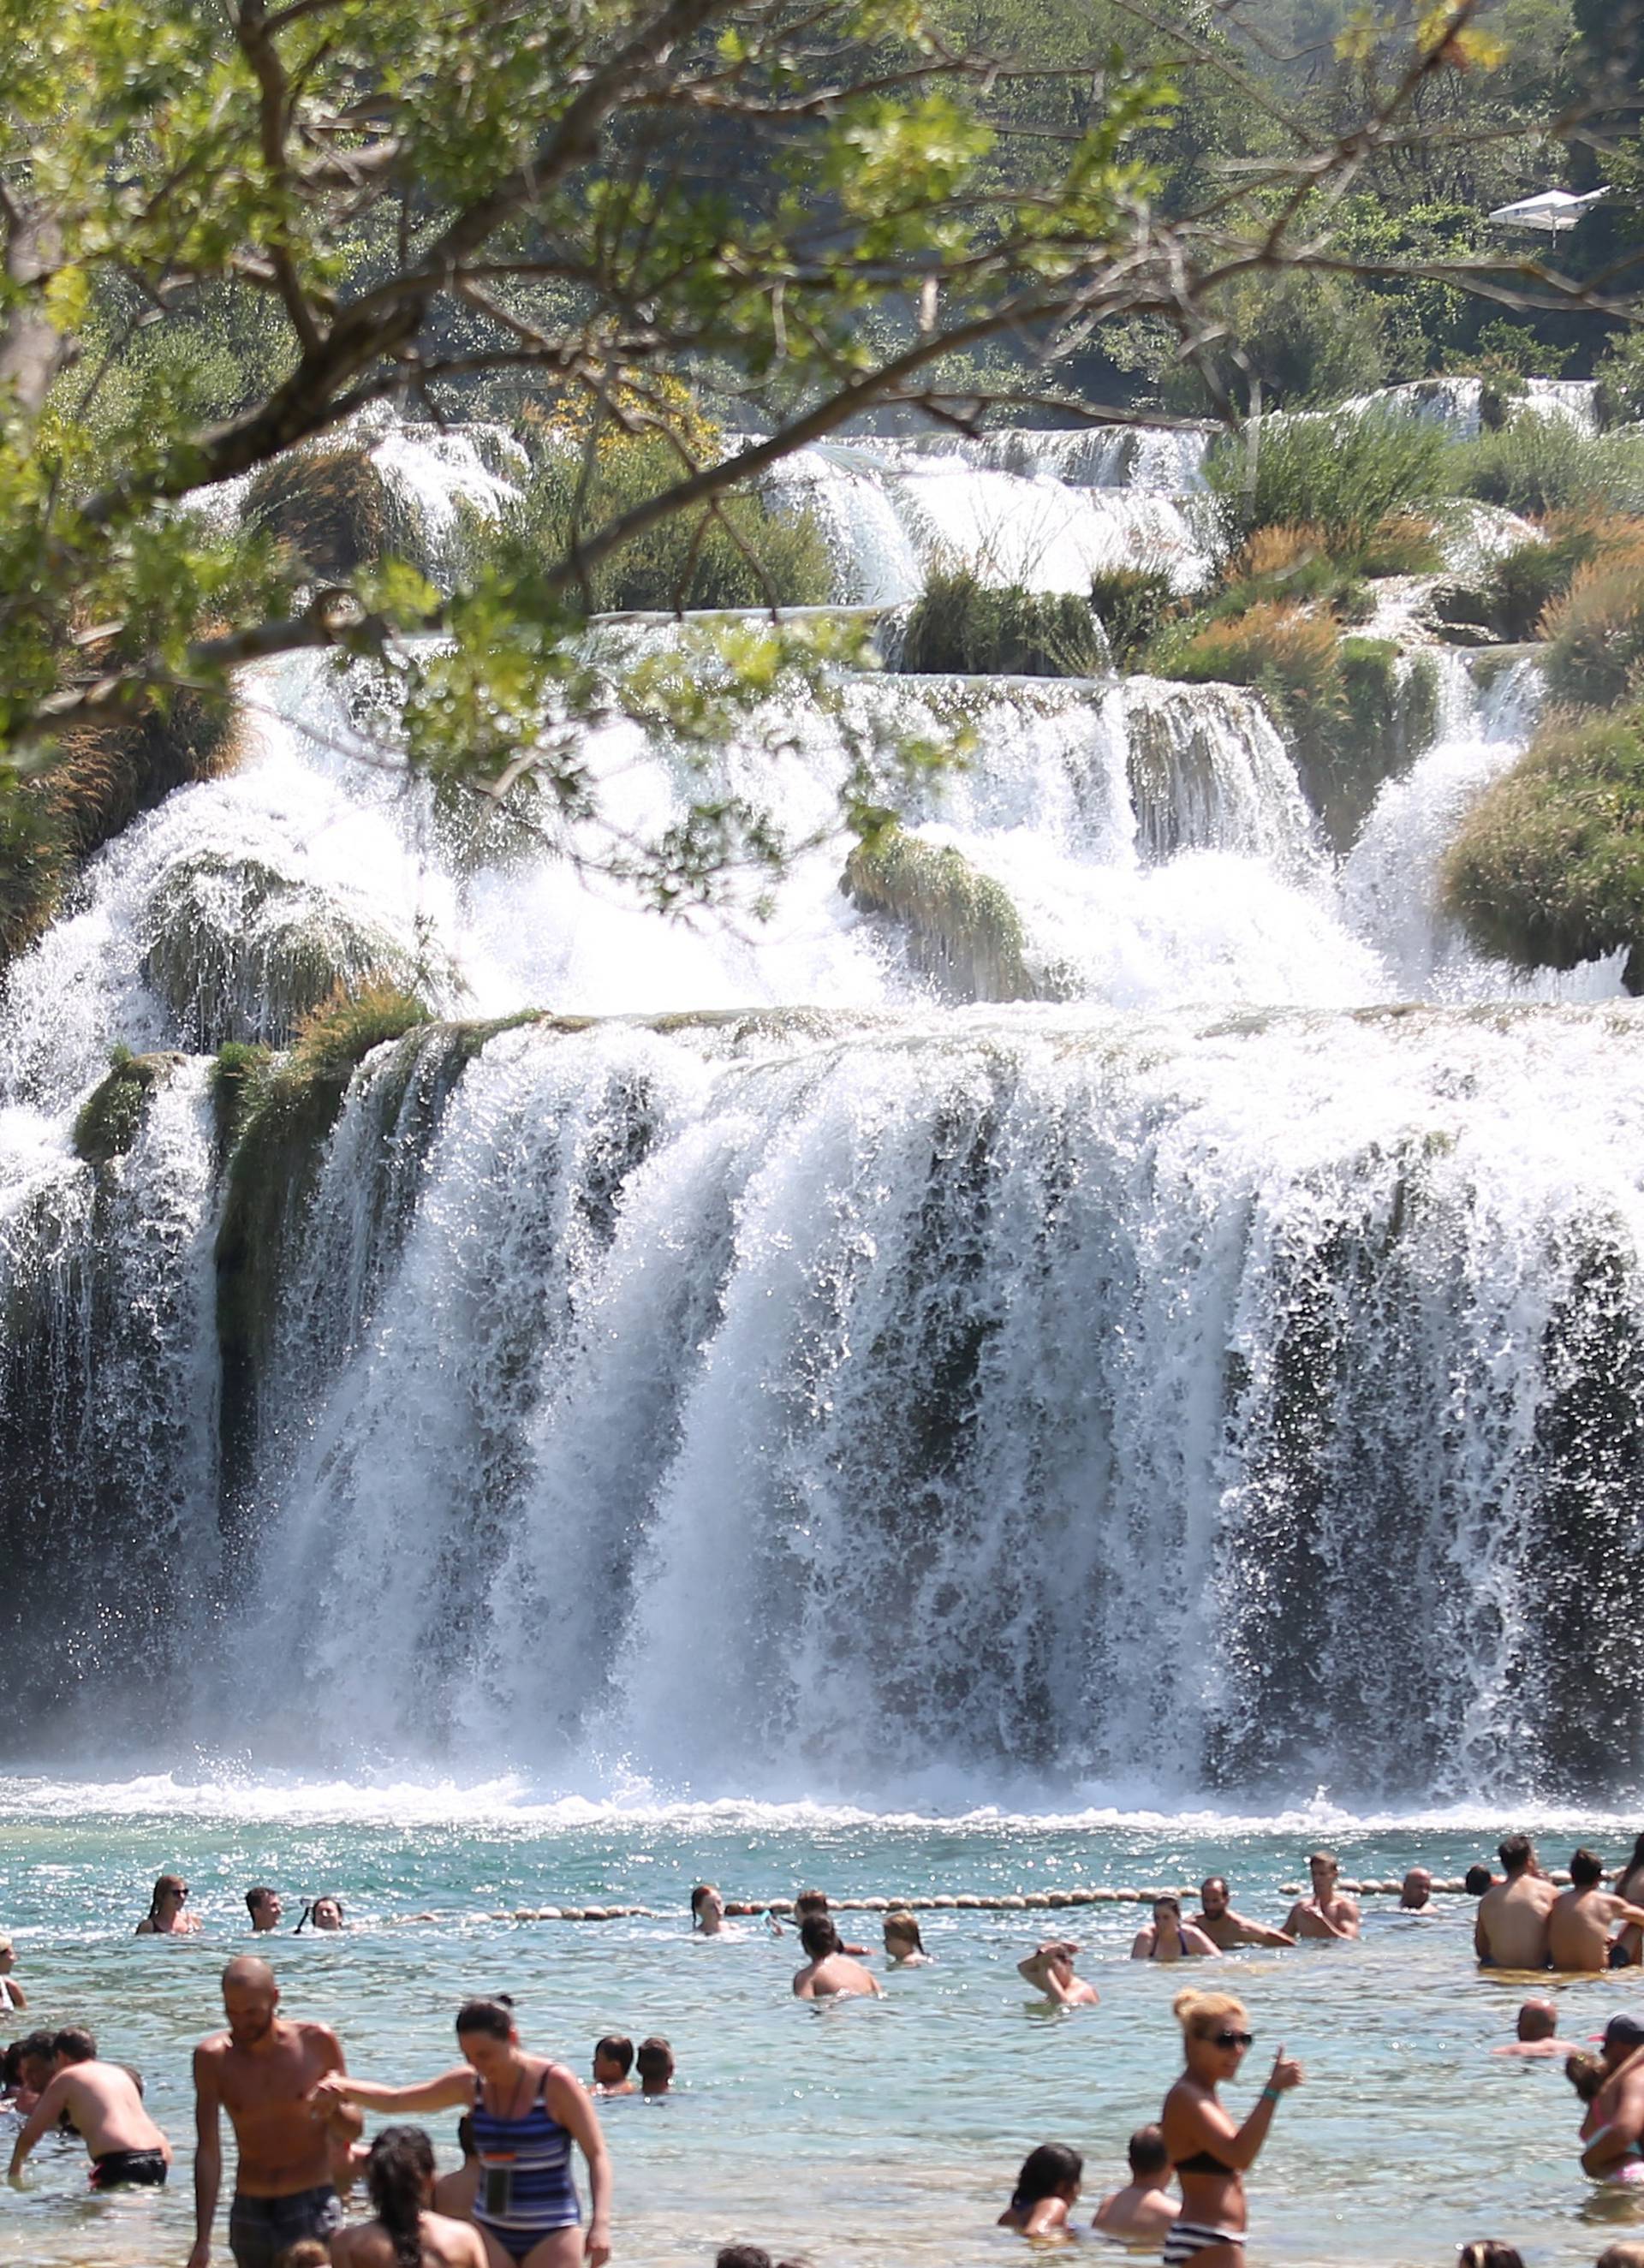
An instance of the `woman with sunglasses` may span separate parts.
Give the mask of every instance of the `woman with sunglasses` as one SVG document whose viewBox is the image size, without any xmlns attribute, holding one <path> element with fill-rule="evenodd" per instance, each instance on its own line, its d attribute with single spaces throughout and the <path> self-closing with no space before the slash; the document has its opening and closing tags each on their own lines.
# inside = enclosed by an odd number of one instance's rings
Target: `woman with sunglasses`
<svg viewBox="0 0 1644 2268">
<path fill-rule="evenodd" d="M 136 1926 L 136 1935 L 186 1935 L 198 1933 L 202 1926 L 197 1917 L 183 1911 L 189 1893 L 187 1884 L 175 1874 L 162 1874 L 156 1881 L 148 1915 Z"/>
<path fill-rule="evenodd" d="M 1263 2091 L 1242 2125 L 1236 2125 L 1218 2098 L 1218 2086 L 1235 2078 L 1252 2039 L 1242 2005 L 1230 1995 L 1188 1990 L 1176 1995 L 1172 2007 L 1184 2034 L 1185 2069 L 1166 2096 L 1160 2125 L 1182 2190 L 1182 2213 L 1164 2241 L 1164 2268 L 1242 2268 L 1247 2216 L 1242 2176 L 1262 2148 L 1281 2095 L 1301 2082 L 1302 2068 L 1279 2049 Z"/>
</svg>

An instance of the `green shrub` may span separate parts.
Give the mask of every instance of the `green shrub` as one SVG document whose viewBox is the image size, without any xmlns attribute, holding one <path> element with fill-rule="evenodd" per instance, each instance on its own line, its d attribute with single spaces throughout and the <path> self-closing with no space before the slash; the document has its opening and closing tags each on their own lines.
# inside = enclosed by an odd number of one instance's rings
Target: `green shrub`
<svg viewBox="0 0 1644 2268">
<path fill-rule="evenodd" d="M 271 1049 L 258 1044 L 230 1041 L 218 1049 L 210 1077 L 218 1153 L 225 1157 L 232 1147 L 254 1102 L 261 1081 L 271 1059 Z"/>
<path fill-rule="evenodd" d="M 1523 971 L 1542 966 L 1565 969 L 1625 947 L 1629 955 L 1625 979 L 1631 992 L 1644 990 L 1644 711 L 1635 709 L 1609 717 L 1558 720 L 1543 730 L 1526 755 L 1474 804 L 1446 856 L 1441 877 L 1443 905 L 1478 949 Z"/>
<path fill-rule="evenodd" d="M 1644 665 L 1644 556 L 1622 554 L 1596 559 L 1576 570 L 1566 595 L 1552 602 L 1543 620 L 1547 643 L 1545 673 L 1549 690 L 1560 701 L 1603 707 L 1618 702 L 1634 688 Z"/>
<path fill-rule="evenodd" d="M 1329 619 L 1286 604 L 1262 600 L 1238 615 L 1163 636 L 1150 659 L 1157 674 L 1191 682 L 1216 681 L 1247 686 L 1261 692 L 1280 730 L 1294 740 L 1323 730 L 1345 712 L 1335 624 Z"/>
<path fill-rule="evenodd" d="M 1594 368 L 1596 383 L 1596 402 L 1600 419 L 1606 426 L 1644 420 L 1644 330 L 1632 329 L 1616 335 Z"/>
<path fill-rule="evenodd" d="M 135 1055 L 123 1045 L 110 1049 L 110 1070 L 80 1108 L 72 1130 L 72 1147 L 82 1161 L 102 1167 L 127 1153 L 136 1140 L 151 1092 L 182 1059 L 174 1054 Z"/>
<path fill-rule="evenodd" d="M 1124 671 L 1135 666 L 1143 649 L 1161 628 L 1176 603 L 1169 575 L 1163 570 L 1117 566 L 1099 571 L 1091 580 L 1090 602 L 1107 636 L 1114 666 Z"/>
<path fill-rule="evenodd" d="M 988 588 L 967 573 L 934 573 L 907 621 L 898 666 L 904 673 L 925 674 L 1001 675 L 1081 678 L 1101 674 L 1109 666 L 1101 628 L 1088 601 L 1073 594 L 1040 594 L 1015 586 Z"/>
<path fill-rule="evenodd" d="M 1338 560 L 1366 550 L 1384 523 L 1429 515 L 1447 491 L 1446 441 L 1438 427 L 1392 409 L 1377 409 L 1360 415 L 1273 418 L 1215 444 L 1208 456 L 1205 475 L 1232 541 L 1242 541 L 1257 528 L 1278 525 L 1317 529 L 1329 556 Z"/>
<path fill-rule="evenodd" d="M 262 528 L 291 549 L 316 579 L 335 582 L 387 556 L 403 533 L 388 485 L 366 453 L 356 446 L 301 449 L 276 459 L 255 474 L 246 492 L 243 518 L 249 526 Z"/>
<path fill-rule="evenodd" d="M 589 612 L 730 608 L 824 604 L 834 594 L 831 565 L 822 533 L 812 514 L 785 515 L 774 512 L 750 489 L 721 496 L 714 511 L 672 515 L 589 570 L 585 597 Z M 579 512 L 582 457 L 559 449 L 548 457 L 532 480 L 521 504 L 510 510 L 483 547 L 504 559 L 520 550 L 529 561 L 559 554 L 679 481 L 683 468 L 667 441 L 621 437 L 601 447 Z"/>
<path fill-rule="evenodd" d="M 863 909 L 890 916 L 905 932 L 910 961 L 949 998 L 962 1002 L 1030 1000 L 1042 993 L 1026 965 L 1022 929 L 1014 904 L 1002 886 L 981 873 L 956 850 L 928 843 L 893 826 L 873 843 L 860 844 L 850 854 L 840 890 Z"/>
<path fill-rule="evenodd" d="M 1589 436 L 1563 418 L 1526 414 L 1514 417 L 1502 430 L 1454 446 L 1451 465 L 1460 492 L 1521 513 L 1538 515 L 1562 510 L 1606 510 L 1644 513 L 1644 440 L 1627 435 Z"/>
<path fill-rule="evenodd" d="M 1578 570 L 1602 557 L 1639 556 L 1644 553 L 1644 523 L 1589 512 L 1557 515 L 1547 525 L 1545 540 L 1524 542 L 1494 560 L 1484 578 L 1483 590 L 1491 626 L 1507 641 L 1520 641 L 1538 636 L 1548 607 L 1566 594 Z"/>
</svg>

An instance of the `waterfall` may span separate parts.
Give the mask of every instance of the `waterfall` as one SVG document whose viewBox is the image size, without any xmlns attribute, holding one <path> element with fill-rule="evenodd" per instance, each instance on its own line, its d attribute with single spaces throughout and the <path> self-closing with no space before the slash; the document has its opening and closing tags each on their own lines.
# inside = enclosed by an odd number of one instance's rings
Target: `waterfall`
<svg viewBox="0 0 1644 2268">
<path fill-rule="evenodd" d="M 382 672 L 302 656 L 245 671 L 239 767 L 173 795 L 91 858 L 0 998 L 0 1427 L 14 1753 L 64 1737 L 153 1749 L 183 1722 L 265 1764 L 513 1764 L 563 1786 L 993 1798 L 1004 1784 L 1164 1783 L 1373 1793 L 1625 1792 L 1642 1708 L 1624 1646 L 1592 1638 L 1644 1609 L 1635 1479 L 1644 1455 L 1640 1020 L 1610 963 L 1509 981 L 1445 923 L 1437 875 L 1464 811 L 1525 747 L 1541 698 L 1534 664 L 1427 649 L 1441 696 L 1434 742 L 1383 782 L 1345 858 L 1334 855 L 1261 696 L 1226 684 L 859 674 L 784 681 L 710 754 L 620 719 L 587 727 L 577 749 L 607 814 L 553 842 L 444 806 L 393 762 L 399 721 Z M 1197 518 L 1208 431 L 1158 427 L 847 439 L 770 475 L 772 503 L 815 512 L 838 563 L 840 602 L 905 604 L 934 566 L 1076 592 L 1103 563 L 1161 563 L 1186 588 L 1205 564 Z M 431 1017 L 235 1149 L 210 1056 L 229 1040 L 284 1048 L 333 987 L 372 974 L 418 996 Z M 655 836 L 705 795 L 765 803 L 798 852 L 781 881 L 739 884 L 727 917 L 666 924 L 608 865 L 611 843 Z M 505 435 L 403 429 L 378 416 L 359 436 L 446 567 L 459 558 L 466 506 L 495 512 L 524 472 Z M 846 895 L 841 789 L 907 741 L 955 752 L 903 802 L 903 889 Z M 949 886 L 1010 945 L 1008 1005 L 937 990 L 929 932 Z M 74 1121 L 120 1046 L 158 1054 L 130 1148 L 95 1167 L 76 1154 Z M 587 650 L 601 668 L 678 637 L 662 619 L 603 625 Z M 1481 399 L 1459 379 L 1395 393 L 1462 431 Z M 1533 386 L 1525 413 L 1585 419 L 1582 390 Z M 322 1696 L 320 1709 L 269 1713 L 274 1689 Z"/>
</svg>

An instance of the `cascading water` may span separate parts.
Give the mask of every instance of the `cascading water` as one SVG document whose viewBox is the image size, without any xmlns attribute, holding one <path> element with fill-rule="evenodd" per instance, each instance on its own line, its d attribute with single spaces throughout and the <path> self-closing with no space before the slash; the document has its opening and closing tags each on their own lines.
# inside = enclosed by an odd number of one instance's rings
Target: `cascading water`
<svg viewBox="0 0 1644 2268">
<path fill-rule="evenodd" d="M 10 972 L 0 1030 L 0 1393 L 11 1535 L 35 1573 L 10 1587 L 8 1628 L 50 1695 L 72 1678 L 145 1740 L 185 1696 L 225 1743 L 305 1767 L 373 1755 L 516 1759 L 566 1784 L 631 1772 L 704 1792 L 1099 1781 L 1443 1788 L 1623 1784 L 1640 1707 L 1626 1664 L 1603 1650 L 1577 1689 L 1554 1673 L 1590 1585 L 1618 1629 L 1644 1607 L 1644 1565 L 1630 1514 L 1644 1440 L 1637 1020 L 1608 967 L 1509 986 L 1446 930 L 1433 877 L 1466 801 L 1524 745 L 1537 680 L 1440 655 L 1440 721 L 1334 859 L 1261 701 L 1238 688 L 1152 681 L 860 677 L 824 704 L 786 688 L 719 754 L 706 784 L 768 796 L 804 851 L 770 917 L 667 927 L 622 887 L 454 821 L 358 749 L 392 722 L 372 677 L 302 659 L 247 673 L 243 762 L 228 777 L 181 792 L 91 860 L 63 917 Z M 1122 557 L 1194 578 L 1203 433 L 1159 431 L 849 442 L 807 453 L 770 482 L 830 534 L 843 600 L 903 602 L 937 563 L 1058 590 Z M 905 838 L 1013 939 L 1036 1002 L 954 1007 L 933 986 L 917 878 L 894 909 L 845 895 L 832 815 L 855 749 L 909 733 L 974 752 L 906 810 Z M 334 979 L 387 974 L 445 1018 L 371 1054 L 329 1124 L 226 1166 L 205 1055 L 230 1039 L 280 1044 Z M 494 446 L 380 432 L 372 452 L 440 542 L 510 477 Z M 679 816 L 704 776 L 662 740 L 611 723 L 583 751 L 618 828 L 647 833 Z M 157 1080 L 126 1156 L 81 1163 L 68 1131 L 114 1044 L 195 1052 Z M 284 1749 L 261 1697 L 298 1673 L 324 1681 Z"/>
</svg>

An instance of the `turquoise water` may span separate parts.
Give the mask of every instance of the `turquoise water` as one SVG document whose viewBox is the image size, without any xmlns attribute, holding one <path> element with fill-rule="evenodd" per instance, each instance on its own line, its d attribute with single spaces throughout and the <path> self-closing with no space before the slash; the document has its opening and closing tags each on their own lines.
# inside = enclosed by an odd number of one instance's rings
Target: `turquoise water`
<svg viewBox="0 0 1644 2268">
<path fill-rule="evenodd" d="M 180 2161 L 167 2193 L 91 2200 L 79 2150 L 48 2145 L 20 2192 L 0 2191 L 0 2260 L 63 2268 L 181 2261 L 191 2237 L 189 2049 L 216 2022 L 217 1969 L 244 1941 L 242 1890 L 261 1879 L 280 1889 L 293 1922 L 302 1896 L 337 1890 L 356 1926 L 344 1939 L 281 1936 L 269 1946 L 290 2013 L 333 2023 L 357 2073 L 395 2081 L 431 2075 L 453 2059 L 452 2013 L 469 1992 L 512 1992 L 527 2044 L 586 2071 L 593 2038 L 607 2029 L 667 2034 L 679 2060 L 679 2092 L 665 2103 L 608 2102 L 618 2262 L 702 2264 L 734 2237 L 829 2268 L 851 2264 L 1000 2263 L 1019 2245 L 992 2228 L 1022 2154 L 1039 2139 L 1067 2139 L 1086 2153 L 1088 2202 L 1119 2178 L 1124 2137 L 1156 2110 L 1179 2062 L 1168 2002 L 1183 1977 L 1125 1960 L 1137 1910 L 1099 1906 L 1061 1916 L 940 1912 L 924 1918 L 934 1967 L 888 1976 L 886 2002 L 815 2010 L 792 2000 L 793 1936 L 691 1943 L 683 1912 L 694 1881 L 716 1879 L 729 1897 L 772 1897 L 818 1883 L 839 1896 L 1186 1881 L 1226 1870 L 1243 1909 L 1277 1919 L 1309 1845 L 1328 1836 L 1350 1874 L 1391 1875 L 1415 1859 L 1457 1875 L 1512 1822 L 1353 1822 L 1318 1807 L 1272 1820 L 990 1817 L 933 1822 L 793 1808 L 533 1806 L 519 1791 L 187 1789 L 165 1782 L 108 1790 L 0 1781 L 0 1915 L 15 1936 L 33 2022 L 89 2021 L 107 2054 L 137 2064 Z M 1452 2260 L 1459 2240 L 1502 2236 L 1543 2268 L 1594 2260 L 1609 2224 L 1576 2162 L 1577 2105 L 1557 2068 L 1492 2058 L 1520 1994 L 1510 1982 L 1480 1979 L 1471 1961 L 1471 1903 L 1457 1899 L 1426 1923 L 1373 1904 L 1363 1945 L 1237 1955 L 1215 1964 L 1247 2003 L 1257 2040 L 1232 2107 L 1247 2102 L 1280 2041 L 1306 2062 L 1307 2084 L 1284 2103 L 1251 2186 L 1252 2262 L 1407 2268 Z M 1058 2016 L 1031 2002 L 1013 1966 L 1036 1933 L 1065 1926 L 1082 1940 L 1102 2006 Z M 184 1871 L 206 1931 L 194 1940 L 133 1940 L 153 1875 Z M 1559 1986 L 1565 2032 L 1581 2037 L 1644 1992 L 1613 1977 Z M 642 1903 L 667 1915 L 596 1925 L 518 1924 L 492 1918 L 518 1905 Z M 1561 1818 L 1546 1833 L 1550 1862 L 1585 1834 L 1617 1859 L 1632 1843 L 1626 1822 Z M 439 2121 L 442 2161 L 454 2161 L 449 2119 Z"/>
</svg>

